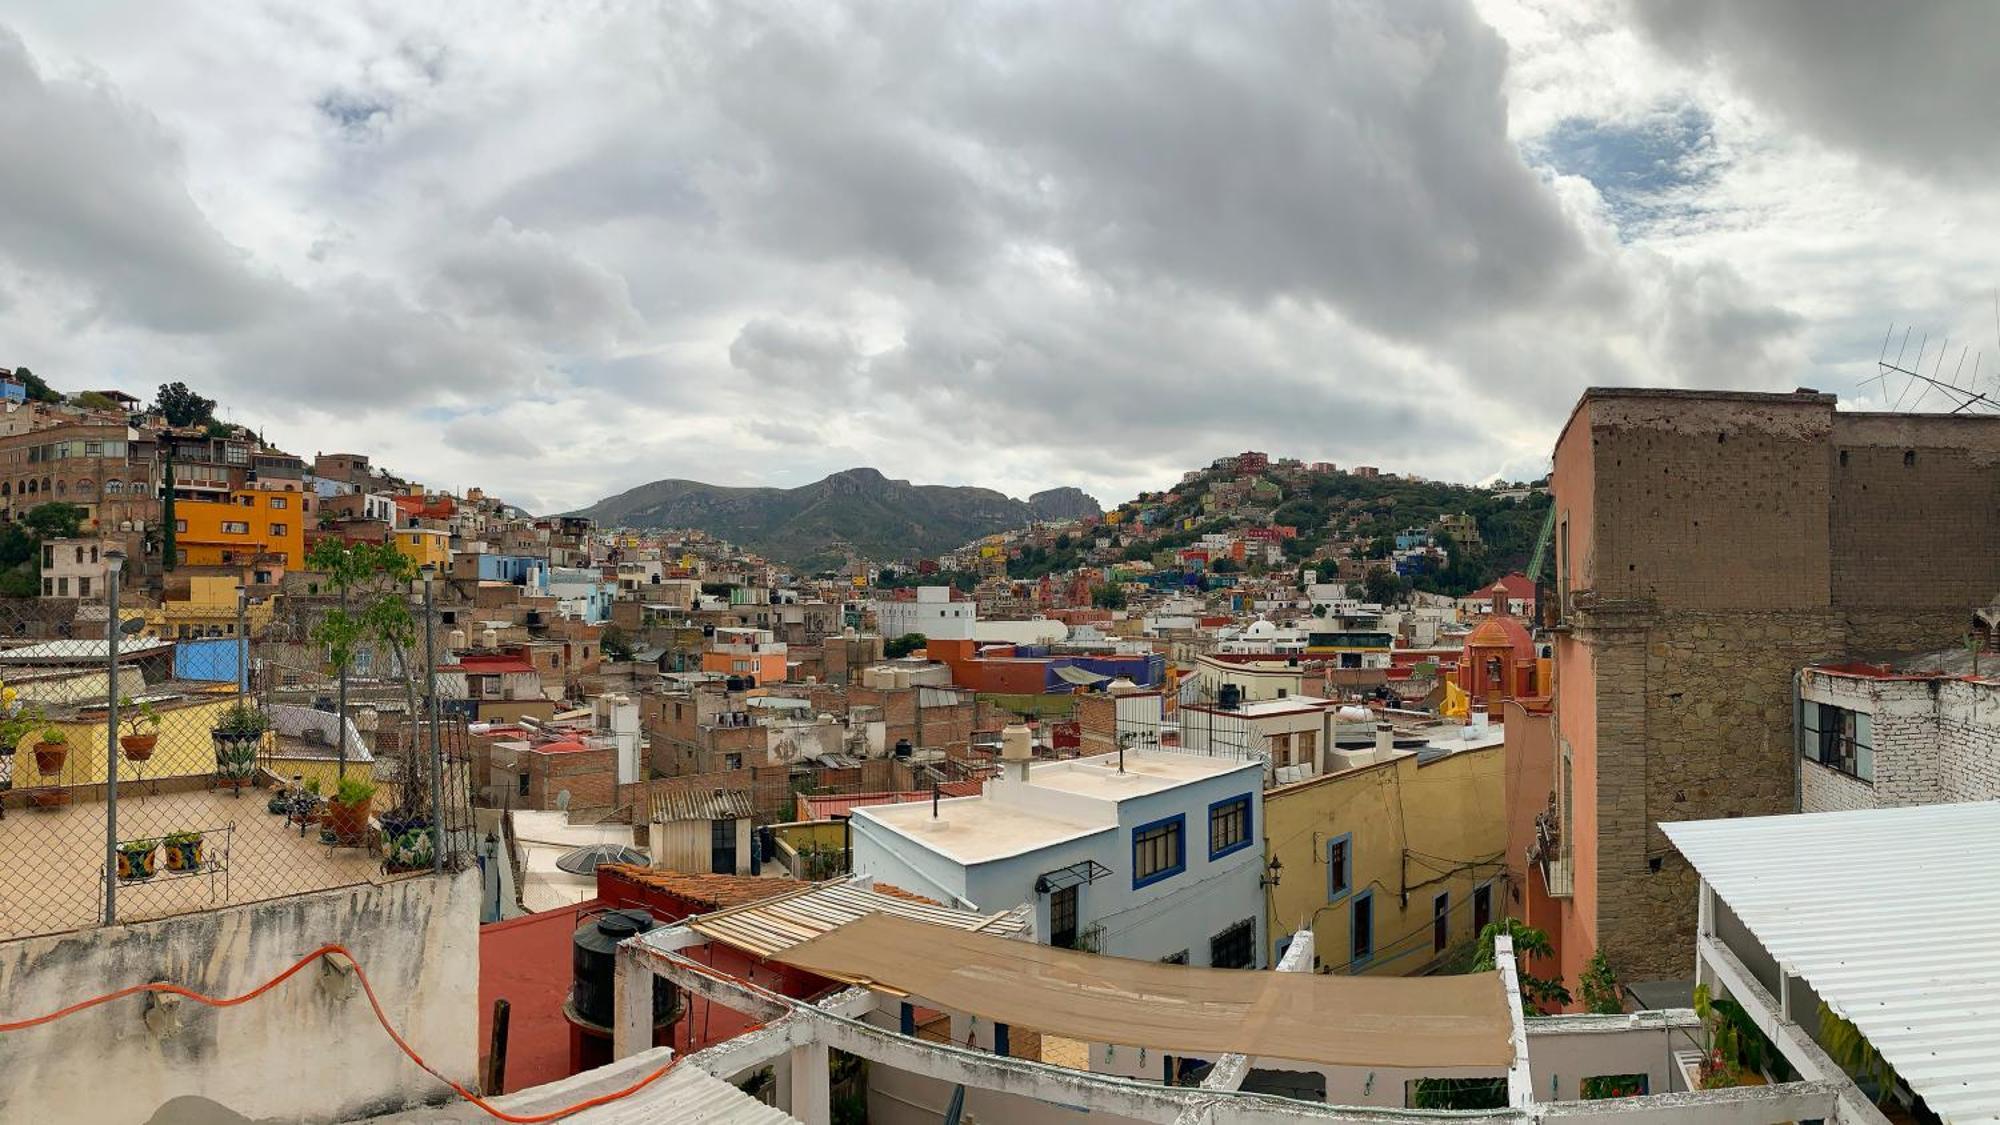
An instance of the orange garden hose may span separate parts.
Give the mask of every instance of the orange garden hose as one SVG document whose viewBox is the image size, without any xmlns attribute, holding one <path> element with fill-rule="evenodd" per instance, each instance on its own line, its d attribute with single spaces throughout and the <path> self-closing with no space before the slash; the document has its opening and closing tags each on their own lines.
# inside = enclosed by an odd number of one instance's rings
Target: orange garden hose
<svg viewBox="0 0 2000 1125">
<path fill-rule="evenodd" d="M 367 975 L 353 955 L 341 944 L 327 944 L 316 949 L 264 984 L 235 997 L 212 997 L 177 984 L 158 982 L 133 985 L 35 1017 L 12 1021 L 0 1021 L 0 1033 L 24 1030 L 50 1023 L 73 1014 L 140 993 L 162 993 L 178 995 L 210 1007 L 229 1008 L 249 1002 L 278 986 L 316 960 L 338 953 L 352 964 L 376 1019 L 397 1047 L 418 1066 L 472 1104 L 498 1120 L 516 1125 L 540 1125 L 630 1096 L 666 1075 L 681 1060 L 678 1055 L 630 1085 L 557 1110 L 535 1114 L 515 1114 L 502 1110 L 433 1068 L 393 1027 L 378 1000 Z"/>
</svg>

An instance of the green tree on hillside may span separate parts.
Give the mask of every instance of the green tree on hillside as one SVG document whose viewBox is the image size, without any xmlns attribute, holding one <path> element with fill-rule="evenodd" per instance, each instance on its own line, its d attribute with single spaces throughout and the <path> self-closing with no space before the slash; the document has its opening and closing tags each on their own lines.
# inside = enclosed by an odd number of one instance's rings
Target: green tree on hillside
<svg viewBox="0 0 2000 1125">
<path fill-rule="evenodd" d="M 14 369 L 12 377 L 24 386 L 27 398 L 31 401 L 48 402 L 61 402 L 61 396 L 50 387 L 50 385 L 25 366 Z"/>
<path fill-rule="evenodd" d="M 174 427 L 187 427 L 201 425 L 211 421 L 216 402 L 194 392 L 182 381 L 160 385 L 154 408 Z"/>
</svg>

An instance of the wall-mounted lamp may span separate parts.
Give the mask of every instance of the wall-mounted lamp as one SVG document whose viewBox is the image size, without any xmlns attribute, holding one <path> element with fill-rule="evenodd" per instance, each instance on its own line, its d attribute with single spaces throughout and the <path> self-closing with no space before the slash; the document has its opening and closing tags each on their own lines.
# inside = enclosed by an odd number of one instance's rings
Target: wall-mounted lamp
<svg viewBox="0 0 2000 1125">
<path fill-rule="evenodd" d="M 1274 855 L 1269 861 L 1265 869 L 1265 873 L 1260 879 L 1260 887 L 1275 887 L 1279 885 L 1283 867 L 1281 859 Z"/>
</svg>

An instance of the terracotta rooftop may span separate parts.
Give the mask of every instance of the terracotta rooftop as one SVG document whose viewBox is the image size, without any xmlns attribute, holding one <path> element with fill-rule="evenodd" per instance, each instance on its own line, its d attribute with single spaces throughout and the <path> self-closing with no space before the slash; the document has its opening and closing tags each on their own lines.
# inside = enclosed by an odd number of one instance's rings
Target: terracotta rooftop
<svg viewBox="0 0 2000 1125">
<path fill-rule="evenodd" d="M 670 893 L 712 909 L 722 909 L 756 902 L 797 889 L 803 885 L 799 881 L 777 877 L 743 876 L 680 872 L 627 864 L 611 864 L 598 867 L 599 878 L 622 879 Z"/>
</svg>

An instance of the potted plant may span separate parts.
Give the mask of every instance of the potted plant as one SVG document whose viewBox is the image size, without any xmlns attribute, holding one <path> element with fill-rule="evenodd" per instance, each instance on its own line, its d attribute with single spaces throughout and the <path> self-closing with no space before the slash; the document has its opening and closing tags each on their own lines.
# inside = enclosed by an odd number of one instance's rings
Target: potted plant
<svg viewBox="0 0 2000 1125">
<path fill-rule="evenodd" d="M 355 847 L 364 844 L 369 821 L 370 805 L 376 788 L 372 783 L 350 776 L 340 780 L 326 810 L 325 822 L 336 845 L 347 847 Z"/>
<path fill-rule="evenodd" d="M 130 882 L 148 880 L 156 874 L 156 858 L 159 840 L 148 838 L 118 842 L 117 875 L 120 880 Z"/>
<path fill-rule="evenodd" d="M 35 759 L 38 771 L 45 776 L 59 774 L 65 765 L 68 751 L 66 734 L 59 728 L 51 726 L 41 730 L 34 748 Z"/>
<path fill-rule="evenodd" d="M 138 762 L 149 760 L 157 743 L 160 719 L 157 711 L 150 702 L 140 702 L 134 713 L 124 720 L 128 732 L 118 737 L 123 756 L 129 761 Z"/>
<path fill-rule="evenodd" d="M 1693 1009 L 1704 1025 L 1708 1045 L 1700 1063 L 1699 1080 L 1701 1089 L 1710 1089 L 1769 1084 L 1762 1070 L 1771 1053 L 1766 1050 L 1767 1041 L 1740 1004 L 1726 998 L 1713 998 L 1706 984 L 1696 986 Z"/>
<path fill-rule="evenodd" d="M 212 733 L 216 758 L 216 774 L 220 780 L 238 790 L 255 776 L 257 751 L 264 733 L 269 727 L 269 719 L 262 711 L 244 702 L 238 702 L 224 711 L 218 719 Z"/>
<path fill-rule="evenodd" d="M 426 870 L 434 866 L 435 842 L 429 818 L 418 812 L 403 810 L 392 810 L 379 817 L 385 848 L 385 867 L 391 872 Z"/>
<path fill-rule="evenodd" d="M 200 870 L 203 864 L 203 834 L 195 831 L 183 831 L 170 834 L 163 839 L 166 866 L 168 871 L 184 873 Z"/>
</svg>

